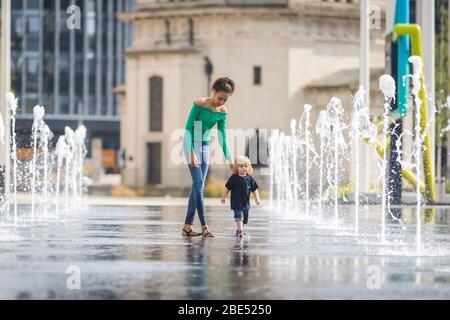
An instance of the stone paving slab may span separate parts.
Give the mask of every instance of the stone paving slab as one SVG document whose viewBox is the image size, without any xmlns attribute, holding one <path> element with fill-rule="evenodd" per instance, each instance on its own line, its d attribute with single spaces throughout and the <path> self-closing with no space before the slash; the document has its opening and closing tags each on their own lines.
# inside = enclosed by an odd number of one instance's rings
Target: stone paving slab
<svg viewBox="0 0 450 320">
<path fill-rule="evenodd" d="M 333 220 L 333 211 L 326 214 L 331 220 L 317 221 L 317 211 L 312 210 L 309 217 L 285 212 L 277 213 L 265 206 L 252 209 L 247 231 L 249 236 L 241 240 L 234 239 L 234 223 L 232 214 L 227 206 L 207 206 L 208 223 L 217 237 L 209 239 L 198 237 L 186 240 L 180 236 L 186 205 L 94 206 L 45 218 L 39 210 L 33 225 L 29 220 L 29 206 L 20 206 L 20 225 L 16 228 L 8 224 L 0 224 L 0 299 L 450 299 L 450 242 L 449 213 L 445 210 L 437 210 L 434 224 L 424 224 L 424 249 L 418 256 L 414 250 L 414 217 L 411 210 L 405 209 L 404 226 L 388 225 L 387 243 L 379 243 L 378 207 L 361 210 L 359 235 L 355 235 L 352 228 L 352 208 L 340 208 L 340 226 L 337 230 L 328 222 Z M 80 288 L 76 287 L 79 274 Z"/>
</svg>

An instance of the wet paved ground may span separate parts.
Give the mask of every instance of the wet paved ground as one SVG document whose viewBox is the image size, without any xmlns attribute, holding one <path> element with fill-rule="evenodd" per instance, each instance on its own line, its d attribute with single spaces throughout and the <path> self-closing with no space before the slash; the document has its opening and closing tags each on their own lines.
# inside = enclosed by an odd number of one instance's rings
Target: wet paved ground
<svg viewBox="0 0 450 320">
<path fill-rule="evenodd" d="M 424 212 L 423 240 L 424 248 L 417 254 L 414 243 L 415 234 L 413 209 L 403 209 L 404 227 L 395 224 L 388 227 L 387 243 L 383 244 L 379 241 L 379 208 L 362 209 L 360 216 L 360 235 L 354 236 L 352 228 L 353 207 L 340 207 L 340 228 L 336 231 L 330 223 L 314 221 L 296 216 L 276 215 L 267 208 L 254 208 L 251 213 L 250 224 L 247 229 L 250 238 L 239 241 L 233 238 L 234 226 L 232 215 L 227 206 L 207 207 L 209 223 L 217 237 L 212 239 L 194 238 L 190 240 L 181 238 L 180 233 L 186 206 L 157 206 L 151 207 L 93 207 L 59 217 L 40 221 L 34 226 L 13 227 L 0 223 L 0 299 L 282 299 L 450 299 L 450 212 L 441 208 L 433 212 Z M 79 269 L 81 289 L 70 290 L 67 286 L 75 285 Z M 21 206 L 21 211 L 28 211 L 26 207 Z"/>
</svg>

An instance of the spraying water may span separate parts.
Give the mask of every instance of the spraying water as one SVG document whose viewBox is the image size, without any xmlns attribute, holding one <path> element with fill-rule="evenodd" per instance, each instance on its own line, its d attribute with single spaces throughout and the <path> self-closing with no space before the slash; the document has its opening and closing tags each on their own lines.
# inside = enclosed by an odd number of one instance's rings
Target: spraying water
<svg viewBox="0 0 450 320">
<path fill-rule="evenodd" d="M 4 123 L 3 117 L 0 113 L 0 144 L 4 145 L 5 143 L 5 133 L 6 131 Z M 5 193 L 1 195 L 1 200 L 0 198 L 1 203 L 5 203 L 7 199 L 6 192 Z M 6 180 L 6 175 L 7 171 L 5 170 L 3 171 L 2 169 L 2 175 L 5 177 L 2 179 Z M 2 205 L 2 209 L 6 207 Z"/>
<path fill-rule="evenodd" d="M 11 138 L 11 158 L 13 162 L 13 196 L 14 202 L 13 200 L 14 206 L 14 225 L 17 226 L 18 218 L 17 214 L 18 210 L 17 203 L 17 172 L 18 168 L 17 161 L 17 151 L 16 128 L 16 118 L 15 118 L 18 106 L 18 101 L 16 97 L 10 92 L 6 94 L 6 98 L 8 109 L 11 115 L 11 133 L 12 131 Z"/>
<path fill-rule="evenodd" d="M 48 213 L 48 200 L 49 202 L 48 194 L 49 186 L 48 175 L 49 165 L 48 167 L 49 149 L 49 141 L 53 138 L 53 134 L 48 126 L 49 125 L 44 125 L 41 132 L 41 137 L 40 137 L 42 144 L 43 149 L 44 165 L 44 184 L 43 188 L 44 196 L 44 210 L 45 210 L 44 214 L 47 215 Z"/>
<path fill-rule="evenodd" d="M 391 103 L 395 97 L 396 91 L 396 87 L 395 80 L 389 75 L 384 75 L 380 77 L 379 85 L 380 89 L 383 93 L 385 98 L 383 118 L 383 135 L 382 146 L 386 146 L 387 142 L 389 121 L 388 115 L 391 109 Z M 381 177 L 382 175 L 382 202 L 381 225 L 381 241 L 385 243 L 385 223 L 386 213 L 390 212 L 389 197 L 387 193 L 387 180 L 386 176 L 387 164 L 387 149 L 386 147 L 383 156 Z"/>
<path fill-rule="evenodd" d="M 422 77 L 423 63 L 421 58 L 417 56 L 413 56 L 409 58 L 409 62 L 413 65 L 413 73 L 412 80 L 413 84 L 412 93 L 416 107 L 415 112 L 415 121 L 414 156 L 415 163 L 417 184 L 416 191 L 416 249 L 419 253 L 421 249 L 421 200 L 420 187 L 422 179 L 421 174 L 421 170 L 422 134 L 420 125 L 421 119 L 421 110 L 422 102 L 419 96 L 419 93 L 422 87 L 421 79 Z"/>
<path fill-rule="evenodd" d="M 6 131 L 4 123 L 3 117 L 0 113 L 0 142 L 3 146 L 5 143 L 5 133 Z"/>
<path fill-rule="evenodd" d="M 291 127 L 292 145 L 292 161 L 293 187 L 294 207 L 296 211 L 298 208 L 298 185 L 297 164 L 298 148 L 297 137 L 296 133 L 297 123 L 295 119 L 292 119 L 291 122 L 290 129 Z"/>
<path fill-rule="evenodd" d="M 333 168 L 334 172 L 333 184 L 334 190 L 334 224 L 337 229 L 338 223 L 338 217 L 339 213 L 338 206 L 338 200 L 339 178 L 338 169 L 339 171 L 339 156 L 340 150 L 345 142 L 343 138 L 342 132 L 343 128 L 342 121 L 344 110 L 340 99 L 333 97 L 327 106 L 327 115 L 332 126 L 332 131 L 334 138 L 333 150 L 334 158 Z"/>
<path fill-rule="evenodd" d="M 306 216 L 309 217 L 310 209 L 310 179 L 311 159 L 311 149 L 313 145 L 311 138 L 310 129 L 310 114 L 312 109 L 312 105 L 306 104 L 304 106 L 304 110 L 300 124 L 300 130 L 302 134 L 303 140 L 302 142 L 305 148 L 305 158 L 306 156 L 305 163 L 305 206 Z"/>
<path fill-rule="evenodd" d="M 324 153 L 326 145 L 326 139 L 329 139 L 331 136 L 331 125 L 328 118 L 326 111 L 322 110 L 319 115 L 316 125 L 316 133 L 320 138 L 320 144 L 319 177 L 319 218 L 322 219 L 323 209 L 323 199 L 324 177 Z"/>
<path fill-rule="evenodd" d="M 31 166 L 32 174 L 31 190 L 32 194 L 32 210 L 31 214 L 32 220 L 34 223 L 35 215 L 35 205 L 36 183 L 36 168 L 37 154 L 38 134 L 42 129 L 44 125 L 43 119 L 45 114 L 45 108 L 38 105 L 33 108 L 34 119 L 33 124 L 33 149 L 32 168 Z"/>
<path fill-rule="evenodd" d="M 284 133 L 279 133 L 277 142 L 275 145 L 275 150 L 274 155 L 276 155 L 276 160 L 274 160 L 274 163 L 276 167 L 275 173 L 276 175 L 277 197 L 277 210 L 280 211 L 281 205 L 282 186 L 281 182 L 283 170 L 282 169 L 282 156 L 281 150 L 282 146 Z"/>
<path fill-rule="evenodd" d="M 70 174 L 70 169 L 74 170 L 73 162 L 75 146 L 74 143 L 74 132 L 71 128 L 66 126 L 65 129 L 65 140 L 67 144 L 66 160 L 65 165 L 65 202 L 65 210 L 69 210 L 69 192 L 71 186 L 73 186 L 72 179 L 74 178 L 73 174 Z M 75 193 L 76 188 L 73 188 L 73 192 Z"/>
<path fill-rule="evenodd" d="M 355 233 L 358 234 L 359 226 L 359 215 L 360 193 L 360 134 L 361 120 L 364 119 L 365 107 L 365 98 L 366 92 L 362 86 L 360 86 L 353 99 L 353 108 L 352 129 L 352 133 L 354 145 L 355 163 Z"/>
<path fill-rule="evenodd" d="M 56 146 L 56 150 L 55 150 L 57 158 L 57 172 L 56 193 L 56 213 L 59 214 L 60 195 L 61 175 L 61 171 L 64 160 L 67 156 L 68 151 L 68 147 L 66 143 L 65 138 L 64 136 L 60 136 L 58 139 Z"/>
<path fill-rule="evenodd" d="M 270 207 L 273 208 L 274 198 L 274 186 L 275 182 L 274 180 L 276 164 L 275 157 L 276 159 L 275 149 L 276 143 L 278 139 L 279 135 L 279 131 L 277 130 L 273 130 L 271 135 L 270 142 Z"/>
<path fill-rule="evenodd" d="M 84 159 L 87 153 L 86 147 L 85 143 L 87 130 L 85 126 L 81 125 L 76 129 L 75 134 L 76 138 L 77 146 L 78 164 L 77 162 L 78 176 L 79 181 L 78 184 L 79 189 L 78 192 L 78 197 L 81 201 L 82 197 L 83 191 L 83 167 Z"/>
</svg>

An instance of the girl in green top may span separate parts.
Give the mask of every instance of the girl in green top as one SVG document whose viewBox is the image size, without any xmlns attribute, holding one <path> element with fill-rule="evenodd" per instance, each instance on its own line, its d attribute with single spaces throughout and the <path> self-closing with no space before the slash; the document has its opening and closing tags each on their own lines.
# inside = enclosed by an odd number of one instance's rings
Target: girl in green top
<svg viewBox="0 0 450 320">
<path fill-rule="evenodd" d="M 184 146 L 184 151 L 192 179 L 192 190 L 190 194 L 185 224 L 182 230 L 182 236 L 196 236 L 213 237 L 206 224 L 203 194 L 208 168 L 209 160 L 209 152 L 211 136 L 211 129 L 217 124 L 220 145 L 232 171 L 234 168 L 232 156 L 229 150 L 226 135 L 226 124 L 228 111 L 224 104 L 233 93 L 235 86 L 233 81 L 228 78 L 219 78 L 214 83 L 212 88 L 213 96 L 196 100 L 193 105 L 185 127 Z M 196 209 L 202 226 L 202 233 L 195 232 L 192 228 Z"/>
</svg>

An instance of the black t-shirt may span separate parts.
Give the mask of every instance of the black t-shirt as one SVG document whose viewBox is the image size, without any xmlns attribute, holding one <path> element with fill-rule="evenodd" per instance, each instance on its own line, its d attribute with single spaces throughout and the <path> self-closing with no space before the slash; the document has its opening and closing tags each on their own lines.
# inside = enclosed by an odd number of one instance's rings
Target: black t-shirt
<svg viewBox="0 0 450 320">
<path fill-rule="evenodd" d="M 247 175 L 242 177 L 238 174 L 233 174 L 229 179 L 225 185 L 228 190 L 231 190 L 231 200 L 230 202 L 232 210 L 250 209 L 250 194 L 258 189 L 259 187 L 253 177 L 247 174 Z"/>
</svg>

